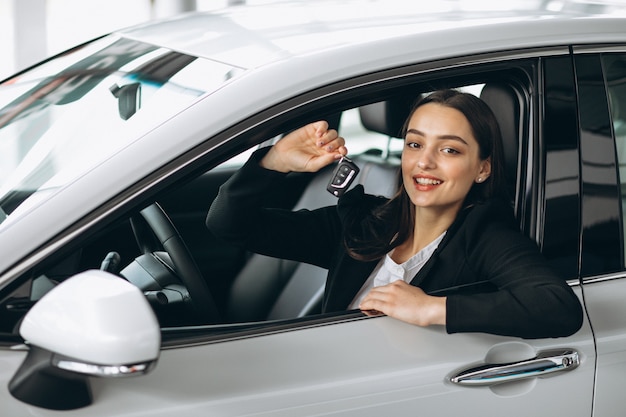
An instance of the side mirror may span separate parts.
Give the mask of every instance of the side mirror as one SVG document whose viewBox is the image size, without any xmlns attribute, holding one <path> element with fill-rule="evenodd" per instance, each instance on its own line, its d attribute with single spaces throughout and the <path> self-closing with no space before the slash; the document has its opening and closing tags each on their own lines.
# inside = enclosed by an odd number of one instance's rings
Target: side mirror
<svg viewBox="0 0 626 417">
<path fill-rule="evenodd" d="M 120 377 L 144 374 L 154 367 L 160 351 L 160 330 L 158 322 L 147 300 L 139 289 L 125 280 L 104 271 L 92 270 L 77 275 L 59 284 L 34 305 L 24 318 L 19 331 L 30 347 L 27 356 L 9 384 L 9 390 L 14 397 L 28 404 L 55 410 L 69 410 L 89 405 L 93 401 L 88 377 Z"/>
</svg>

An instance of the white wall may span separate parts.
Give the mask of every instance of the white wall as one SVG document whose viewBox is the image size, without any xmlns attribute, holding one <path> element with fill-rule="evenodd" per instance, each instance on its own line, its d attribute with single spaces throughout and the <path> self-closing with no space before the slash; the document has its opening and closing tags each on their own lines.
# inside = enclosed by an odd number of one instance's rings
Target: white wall
<svg viewBox="0 0 626 417">
<path fill-rule="evenodd" d="M 14 71 L 14 56 L 13 33 L 13 23 L 11 18 L 12 12 L 12 0 L 0 0 L 0 80 L 5 78 Z"/>
</svg>

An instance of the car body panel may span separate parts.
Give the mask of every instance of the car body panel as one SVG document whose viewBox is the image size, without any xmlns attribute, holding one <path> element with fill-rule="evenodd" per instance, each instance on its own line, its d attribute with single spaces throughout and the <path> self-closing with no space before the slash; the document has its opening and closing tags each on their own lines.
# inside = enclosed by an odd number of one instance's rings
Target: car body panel
<svg viewBox="0 0 626 417">
<path fill-rule="evenodd" d="M 155 371 L 139 378 L 92 380 L 94 404 L 84 409 L 90 416 L 170 415 L 180 413 L 190 416 L 217 415 L 263 415 L 290 416 L 324 415 L 367 416 L 387 412 L 397 415 L 410 414 L 416 411 L 448 415 L 464 410 L 479 409 L 482 416 L 500 416 L 504 406 L 508 415 L 590 415 L 594 368 L 594 350 L 588 325 L 574 336 L 560 339 L 525 340 L 480 334 L 446 334 L 441 327 L 417 328 L 390 318 L 380 317 L 235 340 L 163 350 Z M 581 365 L 572 371 L 512 384 L 489 387 L 460 387 L 449 382 L 449 378 L 462 369 L 482 363 L 487 357 L 508 361 L 527 359 L 540 351 L 564 347 L 575 349 L 581 356 Z M 24 406 L 3 390 L 0 396 L 5 411 L 18 413 Z M 10 375 L 23 356 L 23 352 L 12 352 L 13 360 L 6 368 Z M 37 409 L 38 416 L 55 415 L 59 412 Z"/>
<path fill-rule="evenodd" d="M 626 371 L 626 358 L 624 354 L 626 339 L 624 332 L 626 325 L 626 309 L 624 305 L 622 293 L 626 288 L 625 277 L 621 274 L 609 276 L 585 283 L 585 303 L 592 325 L 597 347 L 597 367 L 594 402 L 594 416 L 620 416 L 626 406 L 626 400 L 623 395 L 620 386 Z"/>
<path fill-rule="evenodd" d="M 367 51 L 368 65 L 395 66 L 412 61 L 416 57 L 423 61 L 502 50 L 582 43 L 616 42 L 626 38 L 616 16 L 599 7 L 594 16 L 592 7 L 582 12 L 574 10 L 551 11 L 537 3 L 523 9 L 501 10 L 459 10 L 453 5 L 423 5 L 399 1 L 377 2 L 353 2 L 344 0 L 294 4 L 279 3 L 256 7 L 231 8 L 217 13 L 197 14 L 167 21 L 160 26 L 149 25 L 119 32 L 124 36 L 204 57 L 245 69 L 258 68 L 283 61 L 328 55 L 329 59 L 321 59 L 337 74 L 351 71 L 345 66 L 360 62 L 347 58 L 335 60 L 331 58 L 347 52 L 358 58 L 362 49 Z M 412 57 L 412 51 L 420 53 Z"/>
</svg>

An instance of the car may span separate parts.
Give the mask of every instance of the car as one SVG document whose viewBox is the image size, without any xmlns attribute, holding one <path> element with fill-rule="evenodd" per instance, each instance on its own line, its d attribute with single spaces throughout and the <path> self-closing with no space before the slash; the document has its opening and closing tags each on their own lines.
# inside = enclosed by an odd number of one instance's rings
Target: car
<svg viewBox="0 0 626 417">
<path fill-rule="evenodd" d="M 626 203 L 626 14 L 617 2 L 517 2 L 511 10 L 486 10 L 469 1 L 428 4 L 371 0 L 284 2 L 186 14 L 121 30 L 85 43 L 5 79 L 0 85 L 0 402 L 4 416 L 261 415 L 265 416 L 472 415 L 619 416 L 626 407 L 621 387 L 626 369 Z M 345 137 L 351 158 L 360 169 L 357 180 L 371 194 L 390 196 L 394 193 L 402 143 L 400 128 L 415 98 L 439 88 L 453 88 L 479 95 L 494 110 L 502 130 L 512 202 L 521 232 L 536 241 L 545 258 L 564 278 L 585 307 L 584 323 L 574 335 L 559 338 L 527 339 L 479 333 L 447 334 L 443 326 L 417 327 L 383 315 L 369 316 L 355 309 L 321 314 L 319 305 L 325 282 L 324 271 L 312 266 L 253 254 L 218 239 L 205 226 L 207 211 L 222 184 L 259 148 L 270 145 L 287 132 L 314 120 L 326 120 Z M 265 196 L 276 206 L 295 210 L 335 204 L 338 198 L 325 190 L 333 167 L 312 174 L 289 174 L 283 187 Z"/>
</svg>

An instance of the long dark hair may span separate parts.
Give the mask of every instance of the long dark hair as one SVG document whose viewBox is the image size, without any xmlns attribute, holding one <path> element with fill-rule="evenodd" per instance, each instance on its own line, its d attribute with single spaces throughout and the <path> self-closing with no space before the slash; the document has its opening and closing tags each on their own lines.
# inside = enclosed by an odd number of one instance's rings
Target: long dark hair
<svg viewBox="0 0 626 417">
<path fill-rule="evenodd" d="M 455 109 L 464 114 L 479 145 L 479 156 L 481 161 L 491 157 L 491 174 L 484 182 L 473 184 L 464 201 L 463 209 L 496 196 L 505 197 L 504 161 L 501 135 L 497 120 L 488 105 L 479 98 L 471 94 L 449 89 L 434 92 L 420 99 L 413 108 L 405 122 L 402 133 L 404 138 L 413 113 L 421 106 L 430 103 L 434 103 Z M 402 172 L 398 174 L 398 191 L 389 201 L 373 210 L 366 218 L 355 219 L 350 223 L 346 223 L 345 245 L 349 253 L 353 258 L 366 261 L 379 259 L 391 250 L 407 240 L 413 234 L 415 218 L 415 208 L 404 187 L 402 179 Z"/>
</svg>

